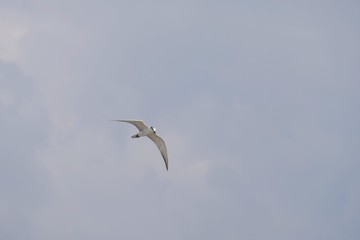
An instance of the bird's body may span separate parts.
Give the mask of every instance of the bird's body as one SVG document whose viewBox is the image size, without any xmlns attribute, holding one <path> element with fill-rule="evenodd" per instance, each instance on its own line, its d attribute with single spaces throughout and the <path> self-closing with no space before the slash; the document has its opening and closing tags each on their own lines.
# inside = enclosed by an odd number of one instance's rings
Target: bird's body
<svg viewBox="0 0 360 240">
<path fill-rule="evenodd" d="M 167 149 L 164 140 L 156 134 L 156 130 L 155 128 L 146 126 L 141 120 L 114 120 L 114 121 L 130 123 L 131 124 L 138 128 L 139 132 L 131 137 L 134 138 L 144 137 L 146 136 L 152 140 L 155 143 L 159 150 L 164 160 L 166 167 L 167 171 L 168 169 L 168 162 Z"/>
</svg>

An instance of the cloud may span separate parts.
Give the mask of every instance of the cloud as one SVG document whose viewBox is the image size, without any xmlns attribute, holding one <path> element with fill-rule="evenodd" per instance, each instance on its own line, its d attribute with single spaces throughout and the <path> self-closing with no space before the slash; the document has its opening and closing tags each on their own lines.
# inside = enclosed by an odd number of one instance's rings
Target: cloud
<svg viewBox="0 0 360 240">
<path fill-rule="evenodd" d="M 36 212 L 46 200 L 49 192 L 49 186 L 47 183 L 47 174 L 40 163 L 37 155 L 39 150 L 43 147 L 47 139 L 46 131 L 47 127 L 46 115 L 39 102 L 36 96 L 36 91 L 30 79 L 24 76 L 22 72 L 13 64 L 0 62 L 0 68 L 2 75 L 0 81 L 0 86 L 2 99 L 7 98 L 6 104 L 0 105 L 1 137 L 0 144 L 0 186 L 2 193 L 2 198 L 0 202 L 0 208 L 1 234 L 2 238 L 9 238 L 20 239 L 24 237 L 32 237 L 32 226 L 31 219 Z M 3 92 L 7 93 L 4 98 Z"/>
<path fill-rule="evenodd" d="M 19 43 L 26 34 L 28 30 L 27 25 L 24 19 L 15 11 L 9 9 L 3 8 L 5 9 L 0 9 L 0 60 L 6 62 L 10 62 L 17 61 L 19 57 Z"/>
<path fill-rule="evenodd" d="M 0 201 L 1 231 L 3 238 L 64 239 L 119 239 L 167 238 L 178 239 L 231 239 L 246 238 L 263 239 L 322 238 L 333 239 L 356 238 L 358 217 L 357 162 L 359 154 L 357 147 L 359 114 L 357 110 L 358 86 L 358 18 L 349 7 L 327 4 L 321 12 L 317 1 L 311 9 L 301 3 L 281 4 L 276 1 L 263 5 L 257 2 L 247 3 L 206 3 L 202 1 L 166 3 L 161 2 L 113 3 L 54 2 L 32 1 L 29 5 L 9 3 L 0 20 L 4 36 L 0 42 L 1 73 L 0 77 L 1 161 L 1 187 L 5 197 Z M 168 173 L 155 145 L 146 139 L 130 139 L 137 129 L 129 125 L 107 121 L 118 118 L 138 118 L 155 127 L 168 144 L 170 167 Z"/>
</svg>

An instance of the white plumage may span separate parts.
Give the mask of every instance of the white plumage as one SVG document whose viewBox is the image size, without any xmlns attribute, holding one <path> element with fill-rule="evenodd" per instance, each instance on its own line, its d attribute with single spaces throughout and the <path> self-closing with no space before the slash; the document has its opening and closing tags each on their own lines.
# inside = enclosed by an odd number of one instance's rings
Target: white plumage
<svg viewBox="0 0 360 240">
<path fill-rule="evenodd" d="M 139 132 L 131 137 L 133 138 L 137 138 L 146 136 L 152 140 L 155 143 L 159 150 L 164 160 L 167 171 L 168 169 L 168 160 L 167 149 L 164 140 L 156 134 L 156 130 L 155 128 L 146 126 L 141 120 L 114 120 L 114 121 L 130 123 L 131 124 L 138 128 Z"/>
</svg>

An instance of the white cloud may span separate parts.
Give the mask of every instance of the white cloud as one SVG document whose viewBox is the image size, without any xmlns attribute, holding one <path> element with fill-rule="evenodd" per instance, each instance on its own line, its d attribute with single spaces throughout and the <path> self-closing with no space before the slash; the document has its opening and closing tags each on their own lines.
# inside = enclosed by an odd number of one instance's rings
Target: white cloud
<svg viewBox="0 0 360 240">
<path fill-rule="evenodd" d="M 15 11 L 1 8 L 0 11 L 0 60 L 6 62 L 15 62 L 18 60 L 20 53 L 20 44 L 21 40 L 25 37 L 28 31 L 28 27 L 24 18 Z"/>
<path fill-rule="evenodd" d="M 318 230 L 330 229 L 324 236 L 331 237 L 333 232 L 341 231 L 333 217 L 340 216 L 343 225 L 356 221 L 358 192 L 340 180 L 346 177 L 356 182 L 356 154 L 353 142 L 359 133 L 352 131 L 358 124 L 356 82 L 358 78 L 357 57 L 337 60 L 337 53 L 358 52 L 357 44 L 342 39 L 357 35 L 336 36 L 340 31 L 324 21 L 314 11 L 304 18 L 303 11 L 287 5 L 268 5 L 263 9 L 256 3 L 213 3 L 208 5 L 204 2 L 158 3 L 93 3 L 86 5 L 80 1 L 54 2 L 34 1 L 32 7 L 22 9 L 26 19 L 14 10 L 0 10 L 0 61 L 12 61 L 17 67 L 14 72 L 22 71 L 28 78 L 13 73 L 1 79 L 0 98 L 2 129 L 9 138 L 2 145 L 0 165 L 8 156 L 18 161 L 5 162 L 10 175 L 2 174 L 5 183 L 16 184 L 19 196 L 26 188 L 36 192 L 34 199 L 42 204 L 23 204 L 25 199 L 13 204 L 10 191 L 5 204 L 0 204 L 0 216 L 19 215 L 35 239 L 47 239 L 56 235 L 58 239 L 119 239 L 170 239 L 218 239 L 259 238 L 290 239 L 306 232 L 306 239 L 316 238 Z M 168 145 L 170 164 L 168 173 L 155 145 L 147 139 L 130 139 L 136 129 L 130 125 L 108 122 L 115 118 L 140 118 L 155 126 Z M 12 181 L 11 174 L 19 177 L 17 163 L 26 174 L 18 184 Z M 346 207 L 341 208 L 342 189 L 347 189 Z M 16 210 L 20 205 L 29 210 L 27 216 Z M 16 112 L 9 115 L 3 111 L 15 105 Z M 46 187 L 38 188 L 39 178 L 46 183 Z M 21 222 L 6 222 L 17 229 Z M 349 47 L 338 47 L 344 42 L 351 43 Z M 348 79 L 344 81 L 340 78 L 345 72 Z M 36 84 L 31 89 L 25 82 Z M 330 18 L 325 11 L 320 16 Z"/>
</svg>

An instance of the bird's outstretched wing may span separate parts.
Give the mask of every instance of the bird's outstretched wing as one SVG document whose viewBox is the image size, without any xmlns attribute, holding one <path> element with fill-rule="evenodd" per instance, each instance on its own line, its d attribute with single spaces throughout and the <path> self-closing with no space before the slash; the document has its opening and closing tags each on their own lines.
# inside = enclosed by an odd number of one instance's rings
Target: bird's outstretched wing
<svg viewBox="0 0 360 240">
<path fill-rule="evenodd" d="M 147 127 L 143 122 L 144 121 L 138 120 L 114 120 L 112 121 L 124 122 L 132 124 L 136 127 L 137 127 L 139 131 L 141 131 Z"/>
<path fill-rule="evenodd" d="M 159 150 L 164 160 L 166 167 L 167 171 L 168 169 L 168 160 L 167 149 L 164 140 L 160 137 L 155 134 L 151 134 L 147 136 L 155 143 Z"/>
</svg>

